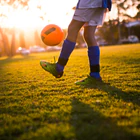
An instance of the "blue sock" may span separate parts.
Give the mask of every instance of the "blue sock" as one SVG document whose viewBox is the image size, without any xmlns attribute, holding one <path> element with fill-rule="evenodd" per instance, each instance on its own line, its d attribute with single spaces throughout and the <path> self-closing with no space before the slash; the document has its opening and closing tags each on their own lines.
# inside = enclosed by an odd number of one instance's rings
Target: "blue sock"
<svg viewBox="0 0 140 140">
<path fill-rule="evenodd" d="M 100 63 L 99 65 L 100 61 L 99 63 L 100 55 L 100 53 L 99 46 L 90 46 L 92 47 L 88 47 L 88 53 L 90 68 L 90 76 L 96 78 L 100 78 Z"/>
<path fill-rule="evenodd" d="M 66 39 L 63 44 L 61 52 L 59 58 L 60 59 L 62 60 L 60 61 L 66 61 L 64 63 L 67 61 L 69 60 L 67 59 L 71 56 L 70 55 L 74 49 L 75 48 L 75 44 L 77 43 L 73 42 L 72 42 Z M 61 64 L 61 62 L 59 64 L 59 59 L 58 61 L 58 62 L 56 66 L 56 70 L 59 72 L 62 72 L 64 69 L 64 65 L 65 64 Z"/>
</svg>

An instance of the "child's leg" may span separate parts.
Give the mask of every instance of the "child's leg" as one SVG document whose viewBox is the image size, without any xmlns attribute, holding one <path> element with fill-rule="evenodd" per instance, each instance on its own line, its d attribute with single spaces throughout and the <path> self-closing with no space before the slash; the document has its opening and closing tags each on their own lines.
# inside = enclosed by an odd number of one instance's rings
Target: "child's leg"
<svg viewBox="0 0 140 140">
<path fill-rule="evenodd" d="M 88 49 L 89 64 L 90 66 L 90 76 L 98 79 L 99 77 L 100 79 L 100 52 L 99 47 L 97 43 L 94 35 L 96 28 L 96 26 L 85 26 L 84 31 L 84 36 L 86 43 L 87 41 Z"/>
<path fill-rule="evenodd" d="M 72 42 L 67 39 L 65 40 L 64 41 L 60 55 L 58 61 L 56 65 L 56 69 L 58 73 L 63 72 L 64 68 L 65 64 L 66 65 L 71 53 L 72 53 L 72 52 L 74 48 L 76 43 L 74 42 Z"/>
<path fill-rule="evenodd" d="M 98 79 L 99 77 L 100 79 L 100 62 L 99 61 L 100 57 L 100 53 L 99 46 L 91 46 L 89 47 L 88 48 L 88 54 L 90 66 L 90 76 Z"/>
<path fill-rule="evenodd" d="M 68 34 L 66 39 L 63 44 L 61 52 L 57 63 L 56 68 L 58 72 L 62 72 L 63 71 L 66 64 L 75 46 L 78 33 L 80 29 L 83 25 L 84 23 L 79 21 L 73 20 L 72 20 L 68 28 Z"/>
</svg>

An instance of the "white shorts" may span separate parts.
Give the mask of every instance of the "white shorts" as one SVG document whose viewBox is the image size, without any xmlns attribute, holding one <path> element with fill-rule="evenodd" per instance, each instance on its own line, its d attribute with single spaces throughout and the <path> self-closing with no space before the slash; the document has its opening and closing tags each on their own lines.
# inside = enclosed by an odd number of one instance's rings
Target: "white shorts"
<svg viewBox="0 0 140 140">
<path fill-rule="evenodd" d="M 85 9 L 87 8 L 82 8 L 80 9 L 76 9 L 74 15 L 73 14 L 73 19 L 78 21 L 85 22 L 85 25 L 83 26 L 98 26 L 103 24 L 106 11 L 106 9 L 104 8 L 91 8 Z"/>
</svg>

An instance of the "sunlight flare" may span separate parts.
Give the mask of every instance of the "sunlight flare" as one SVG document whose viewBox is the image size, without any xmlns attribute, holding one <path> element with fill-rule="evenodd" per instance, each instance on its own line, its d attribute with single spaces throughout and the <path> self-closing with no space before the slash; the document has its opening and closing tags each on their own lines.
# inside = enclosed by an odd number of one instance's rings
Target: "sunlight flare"
<svg viewBox="0 0 140 140">
<path fill-rule="evenodd" d="M 7 5 L 0 5 L 1 12 L 0 13 L 2 16 L 3 12 L 4 14 L 5 15 L 0 17 L 1 26 L 3 27 L 7 27 L 12 28 L 14 27 L 22 29 L 35 28 L 41 26 L 45 26 L 46 24 L 53 23 L 65 28 L 67 27 L 70 21 L 74 11 L 71 9 L 76 5 L 77 1 L 78 0 L 70 0 L 72 1 L 64 0 L 58 0 L 60 1 L 54 0 L 30 0 L 28 3 L 28 8 L 26 7 L 22 8 L 24 7 L 15 8 L 11 6 Z"/>
</svg>

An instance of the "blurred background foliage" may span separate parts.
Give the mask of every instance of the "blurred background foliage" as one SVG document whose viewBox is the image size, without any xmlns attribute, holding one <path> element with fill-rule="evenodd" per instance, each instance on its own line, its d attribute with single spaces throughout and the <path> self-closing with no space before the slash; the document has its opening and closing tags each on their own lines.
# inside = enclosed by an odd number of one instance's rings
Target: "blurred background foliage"
<svg viewBox="0 0 140 140">
<path fill-rule="evenodd" d="M 107 17 L 108 20 L 104 22 L 103 26 L 98 28 L 96 32 L 96 38 L 100 46 L 101 46 L 126 43 L 139 43 L 140 37 L 140 0 L 113 0 L 113 5 L 112 12 L 116 11 L 118 16 L 114 19 L 108 16 Z M 3 11 L 0 11 L 0 17 L 1 21 L 0 28 L 0 56 L 6 56 L 11 57 L 15 55 L 16 55 L 16 51 L 19 47 L 23 48 L 28 49 L 32 46 L 39 46 L 44 48 L 48 47 L 41 41 L 40 34 L 40 29 L 43 27 L 33 29 L 30 34 L 24 31 L 26 30 L 22 29 L 18 29 L 15 27 L 11 28 L 5 27 L 2 26 L 2 20 L 3 22 L 7 18 L 7 13 Z M 23 9 L 27 11 L 30 9 L 29 4 L 30 0 L 0 0 L 0 7 L 7 5 L 14 9 Z M 83 33 L 83 29 L 82 28 L 78 35 L 76 48 L 86 47 L 82 34 Z M 46 15 L 47 14 L 42 12 L 39 16 L 40 21 L 41 20 L 45 20 L 44 19 Z M 42 7 L 39 3 L 36 7 L 37 10 L 40 11 L 42 10 Z M 64 39 L 66 36 L 67 32 L 67 28 L 63 28 L 65 34 Z M 61 43 L 57 46 L 61 47 L 63 43 Z M 72 8 L 73 10 L 76 8 Z M 25 23 L 27 22 L 29 21 L 25 21 Z M 134 14 L 131 13 L 133 12 Z"/>
</svg>

